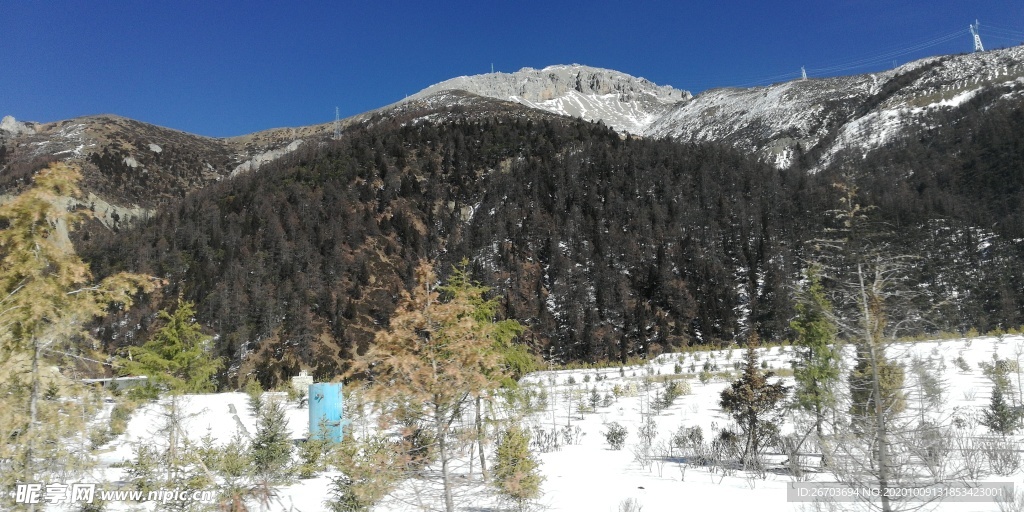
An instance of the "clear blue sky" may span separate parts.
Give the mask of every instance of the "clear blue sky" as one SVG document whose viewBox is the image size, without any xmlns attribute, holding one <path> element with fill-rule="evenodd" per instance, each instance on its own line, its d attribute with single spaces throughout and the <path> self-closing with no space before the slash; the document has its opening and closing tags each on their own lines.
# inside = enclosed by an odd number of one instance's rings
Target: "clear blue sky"
<svg viewBox="0 0 1024 512">
<path fill-rule="evenodd" d="M 0 115 L 43 122 L 106 112 L 208 136 L 232 136 L 275 127 L 308 125 L 333 120 L 336 105 L 345 117 L 389 104 L 430 85 L 455 76 L 500 71 L 574 63 L 614 69 L 694 92 L 720 86 L 757 84 L 798 76 L 801 65 L 813 76 L 868 72 L 929 55 L 970 51 L 972 47 L 967 25 L 978 18 L 986 47 L 1010 46 L 1024 41 L 1024 3 L 1020 0 L 936 0 L 646 1 L 535 2 L 526 0 L 274 2 L 252 1 L 0 1 Z M 853 69 L 845 64 L 866 60 L 868 65 Z"/>
</svg>

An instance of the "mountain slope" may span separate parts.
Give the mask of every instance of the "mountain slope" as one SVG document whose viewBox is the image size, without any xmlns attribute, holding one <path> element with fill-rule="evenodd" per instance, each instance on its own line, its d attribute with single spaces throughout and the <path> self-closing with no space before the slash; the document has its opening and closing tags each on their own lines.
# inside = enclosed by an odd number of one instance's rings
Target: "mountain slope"
<svg viewBox="0 0 1024 512">
<path fill-rule="evenodd" d="M 646 136 L 726 142 L 761 155 L 779 166 L 789 165 L 797 153 L 815 153 L 810 166 L 818 168 L 828 163 L 833 155 L 848 148 L 862 152 L 878 148 L 903 131 L 918 124 L 921 115 L 930 110 L 949 108 L 986 89 L 1004 85 L 1024 91 L 1024 46 L 1003 50 L 923 59 L 881 73 L 790 82 L 763 87 L 740 89 L 715 89 L 701 93 L 691 101 L 676 106 L 644 131 Z"/>
<path fill-rule="evenodd" d="M 591 361 L 654 354 L 680 345 L 730 343 L 755 330 L 766 340 L 785 339 L 803 264 L 819 257 L 817 240 L 835 238 L 834 211 L 845 203 L 835 184 L 857 189 L 856 203 L 870 206 L 871 241 L 893 253 L 921 258 L 906 277 L 913 291 L 914 329 L 984 330 L 1020 324 L 1024 299 L 1024 215 L 1021 209 L 1019 168 L 1024 168 L 1024 107 L 1019 98 L 995 89 L 952 109 L 932 111 L 924 120 L 931 131 L 900 136 L 856 166 L 831 165 L 812 175 L 798 168 L 776 169 L 725 145 L 622 136 L 604 127 L 465 94 L 459 97 L 467 110 L 416 111 L 403 120 L 380 117 L 322 146 L 305 146 L 259 170 L 204 188 L 132 230 L 92 238 L 82 251 L 100 275 L 123 269 L 152 273 L 169 282 L 165 297 L 183 296 L 198 303 L 200 320 L 219 332 L 218 350 L 233 362 L 231 379 L 254 371 L 267 385 L 307 367 L 322 376 L 333 375 L 386 324 L 403 289 L 411 285 L 413 267 L 423 258 L 434 262 L 441 276 L 464 256 L 473 262 L 473 277 L 492 287 L 505 315 L 519 319 L 530 328 L 524 338 L 537 351 L 561 361 Z M 158 297 L 152 304 L 112 316 L 97 336 L 115 347 L 144 337 L 154 310 L 171 304 Z M 849 268 L 855 261 L 833 254 L 830 268 Z M 506 115 L 488 116 L 493 108 L 508 108 Z M 454 98 L 434 97 L 444 105 Z"/>
</svg>

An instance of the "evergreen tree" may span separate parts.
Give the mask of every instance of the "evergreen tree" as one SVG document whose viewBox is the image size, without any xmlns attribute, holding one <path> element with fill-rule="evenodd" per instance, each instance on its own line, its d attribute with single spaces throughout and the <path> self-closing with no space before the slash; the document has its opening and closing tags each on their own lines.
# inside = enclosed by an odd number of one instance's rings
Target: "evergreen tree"
<svg viewBox="0 0 1024 512">
<path fill-rule="evenodd" d="M 906 402 L 904 390 L 904 371 L 903 366 L 885 356 L 884 333 L 887 321 L 885 310 L 884 284 L 880 278 L 876 278 L 872 283 L 865 283 L 862 287 L 863 292 L 860 307 L 861 311 L 862 337 L 856 341 L 856 363 L 849 376 L 851 399 L 851 413 L 855 420 L 871 424 L 868 428 L 875 428 L 879 421 L 884 421 L 884 416 L 897 414 L 905 410 Z"/>
<path fill-rule="evenodd" d="M 341 443 L 332 453 L 333 461 L 342 474 L 332 479 L 329 489 L 330 499 L 325 504 L 327 509 L 333 512 L 367 512 L 393 489 L 399 480 L 408 475 L 404 472 L 411 462 L 408 452 L 400 449 L 388 437 L 379 433 L 365 438 L 357 439 L 353 436 L 346 436 Z"/>
<path fill-rule="evenodd" d="M 217 387 L 213 378 L 223 365 L 220 358 L 211 357 L 210 344 L 212 337 L 202 333 L 201 326 L 196 322 L 193 303 L 179 300 L 173 315 L 162 310 L 158 316 L 166 323 L 142 347 L 129 347 L 124 350 L 125 356 L 119 359 L 122 374 L 145 375 L 152 385 L 163 386 L 173 394 L 211 392 Z"/>
<path fill-rule="evenodd" d="M 212 337 L 203 334 L 200 325 L 195 321 L 193 305 L 189 302 L 179 300 L 177 307 L 173 314 L 161 310 L 159 317 L 166 323 L 143 346 L 125 348 L 125 356 L 118 358 L 121 373 L 147 376 L 147 387 L 155 391 L 166 390 L 170 396 L 170 401 L 166 405 L 160 432 L 166 436 L 167 449 L 163 456 L 163 467 L 167 471 L 165 484 L 176 486 L 183 485 L 194 487 L 204 479 L 208 479 L 207 475 L 186 475 L 187 469 L 197 456 L 183 424 L 185 419 L 182 406 L 182 394 L 214 391 L 215 387 L 213 377 L 222 365 L 221 359 L 209 355 L 209 344 Z"/>
<path fill-rule="evenodd" d="M 993 432 L 1005 436 L 1015 433 L 1020 428 L 1021 418 L 1021 414 L 1019 410 L 1011 406 L 1005 399 L 1002 387 L 998 385 L 993 385 L 992 394 L 989 407 L 982 412 L 983 416 L 981 420 L 981 424 L 987 427 Z"/>
<path fill-rule="evenodd" d="M 512 425 L 503 432 L 498 442 L 494 472 L 494 482 L 500 494 L 514 504 L 520 512 L 525 511 L 529 503 L 540 496 L 540 488 L 543 478 L 539 473 L 539 463 L 529 449 L 530 433 L 517 425 Z"/>
<path fill-rule="evenodd" d="M 796 384 L 794 395 L 796 406 L 814 414 L 815 422 L 815 430 L 820 440 L 823 436 L 823 428 L 824 410 L 835 405 L 836 399 L 833 386 L 840 379 L 839 352 L 835 347 L 837 328 L 830 319 L 831 305 L 826 297 L 816 268 L 812 267 L 807 274 L 809 285 L 796 305 L 797 317 L 789 324 L 796 333 L 799 357 L 794 373 Z"/>
<path fill-rule="evenodd" d="M 290 438 L 284 404 L 280 399 L 272 398 L 261 407 L 256 419 L 256 430 L 251 442 L 251 456 L 254 472 L 269 482 L 277 482 L 286 475 L 292 452 L 293 446 Z"/>
<path fill-rule="evenodd" d="M 777 425 L 781 417 L 780 403 L 785 397 L 788 390 L 780 381 L 773 383 L 767 381 L 774 373 L 761 371 L 756 350 L 758 343 L 757 334 L 752 334 L 748 341 L 743 375 L 722 392 L 719 402 L 720 407 L 736 421 L 746 439 L 741 459 L 745 466 L 753 469 L 761 467 L 760 454 L 769 439 L 778 433 Z"/>
<path fill-rule="evenodd" d="M 993 432 L 1006 436 L 1015 432 L 1020 428 L 1021 416 L 1021 411 L 1013 406 L 1006 400 L 1005 395 L 1011 391 L 1009 375 L 1012 363 L 1006 359 L 1001 359 L 993 353 L 993 360 L 990 364 L 984 362 L 980 364 L 983 372 L 993 383 L 991 399 L 988 409 L 984 410 L 981 422 Z"/>
</svg>

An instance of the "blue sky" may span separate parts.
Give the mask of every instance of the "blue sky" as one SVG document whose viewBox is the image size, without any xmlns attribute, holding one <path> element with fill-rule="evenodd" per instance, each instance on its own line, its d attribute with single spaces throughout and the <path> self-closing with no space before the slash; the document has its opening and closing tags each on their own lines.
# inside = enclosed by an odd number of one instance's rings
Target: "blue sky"
<svg viewBox="0 0 1024 512">
<path fill-rule="evenodd" d="M 555 2 L 485 0 L 440 2 L 383 0 L 322 2 L 204 1 L 109 1 L 93 2 L 0 0 L 0 114 L 43 123 L 88 114 L 111 113 L 208 136 L 232 136 L 275 127 L 308 125 L 333 120 L 336 105 L 344 117 L 384 106 L 447 78 L 495 71 L 512 72 L 521 68 L 574 63 L 614 69 L 694 92 L 713 87 L 760 84 L 798 76 L 802 65 L 813 76 L 868 72 L 929 55 L 970 51 L 973 47 L 966 27 L 978 18 L 986 48 L 1024 43 L 1024 2 L 1018 0 L 979 1 L 917 0 L 713 1 Z"/>
</svg>

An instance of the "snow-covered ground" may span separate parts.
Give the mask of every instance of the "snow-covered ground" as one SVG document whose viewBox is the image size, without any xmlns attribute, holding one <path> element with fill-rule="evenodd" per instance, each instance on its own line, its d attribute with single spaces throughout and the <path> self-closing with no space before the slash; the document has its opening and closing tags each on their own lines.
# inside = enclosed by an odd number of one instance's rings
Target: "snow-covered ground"
<svg viewBox="0 0 1024 512">
<path fill-rule="evenodd" d="M 734 363 L 742 361 L 744 349 L 664 354 L 644 366 L 619 368 L 541 372 L 523 378 L 523 385 L 546 389 L 548 408 L 523 420 L 531 430 L 555 431 L 569 424 L 580 427 L 580 441 L 538 455 L 544 480 L 540 511 L 618 511 L 621 501 L 632 497 L 648 512 L 691 510 L 738 510 L 789 511 L 812 510 L 807 504 L 787 502 L 786 486 L 795 480 L 783 471 L 769 471 L 764 479 L 749 477 L 740 470 L 729 476 L 696 465 L 681 472 L 680 458 L 671 458 L 643 468 L 635 459 L 631 448 L 637 444 L 642 409 L 649 412 L 650 397 L 663 390 L 667 380 L 679 378 L 688 382 L 692 391 L 653 417 L 658 429 L 654 444 L 667 443 L 680 426 L 702 426 L 705 439 L 710 439 L 714 428 L 730 427 L 730 421 L 718 406 L 719 396 L 730 380 L 721 375 L 703 384 L 696 376 L 706 362 L 736 376 Z M 933 362 L 946 386 L 944 395 L 945 415 L 955 410 L 979 412 L 988 406 L 992 384 L 979 368 L 979 362 L 991 361 L 994 351 L 1000 358 L 1015 360 L 1018 352 L 1024 353 L 1024 336 L 1006 336 L 896 344 L 889 349 L 889 356 L 905 364 L 908 384 L 913 380 L 909 362 L 915 357 Z M 255 419 L 249 411 L 248 398 L 243 392 L 186 396 L 187 431 L 194 443 L 207 434 L 218 444 L 227 442 L 240 430 L 255 432 Z M 107 445 L 99 459 L 105 479 L 115 482 L 122 478 L 122 470 L 114 466 L 131 457 L 133 443 L 153 443 L 161 420 L 161 409 L 156 403 L 139 408 L 129 423 L 127 432 Z M 331 473 L 279 488 L 279 500 L 272 509 L 306 511 L 324 510 Z M 499 510 L 498 500 L 473 475 L 459 479 L 464 485 L 456 500 L 460 510 L 484 511 Z M 408 481 L 374 510 L 387 511 L 423 510 L 428 484 Z M 617 386 L 622 396 L 592 412 L 569 411 L 564 402 L 567 392 L 596 388 L 602 397 Z M 787 369 L 795 351 L 788 347 L 761 348 L 761 356 L 771 369 Z M 293 439 L 306 437 L 308 412 L 289 401 L 288 417 Z M 609 422 L 617 422 L 629 429 L 624 449 L 611 451 L 602 434 Z M 1002 510 L 996 503 L 940 503 L 930 504 L 927 509 L 948 510 Z M 989 476 L 987 481 L 1014 481 L 1024 490 L 1020 471 L 1012 476 Z M 810 478 L 817 481 L 835 481 L 829 473 L 817 473 Z M 961 356 L 971 369 L 965 372 L 953 362 Z M 788 415 L 783 433 L 793 431 L 792 415 Z M 1017 376 L 1011 372 L 1012 390 L 1018 392 Z M 645 387 L 644 378 L 660 382 Z M 112 509 L 125 509 L 127 504 L 113 504 Z M 907 406 L 915 407 L 912 391 Z M 465 472 L 468 453 L 463 465 L 455 470 Z M 369 421 L 356 428 L 372 428 Z M 680 365 L 683 375 L 674 373 Z M 432 509 L 444 508 L 435 502 Z"/>
</svg>

